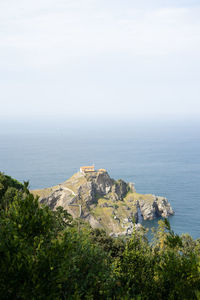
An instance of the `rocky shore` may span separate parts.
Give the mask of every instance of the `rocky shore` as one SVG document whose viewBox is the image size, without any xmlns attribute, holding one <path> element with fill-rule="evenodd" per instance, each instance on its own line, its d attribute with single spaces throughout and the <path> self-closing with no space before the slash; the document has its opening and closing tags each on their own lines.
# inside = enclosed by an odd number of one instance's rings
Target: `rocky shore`
<svg viewBox="0 0 200 300">
<path fill-rule="evenodd" d="M 141 227 L 140 223 L 142 219 L 147 220 L 152 220 L 158 217 L 167 217 L 174 214 L 174 212 L 166 198 L 149 194 L 140 194 L 136 192 L 134 184 L 126 182 L 122 180 L 115 180 L 111 178 L 107 172 L 101 172 L 96 171 L 85 174 L 80 172 L 75 174 L 69 179 L 63 183 L 53 187 L 39 190 L 31 191 L 36 195 L 38 195 L 41 203 L 47 205 L 54 210 L 61 205 L 65 209 L 75 218 L 79 217 L 89 222 L 93 228 L 101 228 L 105 229 L 107 233 L 113 236 L 128 235 L 132 233 L 134 228 L 137 230 Z"/>
</svg>

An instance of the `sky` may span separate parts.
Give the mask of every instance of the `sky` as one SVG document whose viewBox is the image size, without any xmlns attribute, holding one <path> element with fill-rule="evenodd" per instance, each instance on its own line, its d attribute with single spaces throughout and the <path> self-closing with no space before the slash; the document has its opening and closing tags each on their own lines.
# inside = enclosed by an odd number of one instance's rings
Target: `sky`
<svg viewBox="0 0 200 300">
<path fill-rule="evenodd" d="M 170 0 L 166 1 L 152 0 L 38 0 L 0 0 L 0 120 L 47 118 L 53 119 L 66 118 L 130 118 L 171 116 L 175 117 L 190 116 L 200 117 L 200 0 Z"/>
</svg>

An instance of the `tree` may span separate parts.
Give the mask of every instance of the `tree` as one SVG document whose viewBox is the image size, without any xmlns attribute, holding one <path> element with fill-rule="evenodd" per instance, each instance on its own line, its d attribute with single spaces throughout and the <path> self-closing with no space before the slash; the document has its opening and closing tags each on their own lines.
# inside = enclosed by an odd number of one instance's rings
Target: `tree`
<svg viewBox="0 0 200 300">
<path fill-rule="evenodd" d="M 111 268 L 104 252 L 96 245 L 92 244 L 88 234 L 83 231 L 78 232 L 77 228 L 71 226 L 71 216 L 60 207 L 55 212 L 46 207 L 41 207 L 38 198 L 29 193 L 26 184 L 14 197 L 6 210 L 1 210 L 0 217 L 0 299 L 27 299 L 32 297 L 32 299 L 69 299 L 94 296 L 97 298 L 102 297 L 108 292 L 110 288 Z"/>
</svg>

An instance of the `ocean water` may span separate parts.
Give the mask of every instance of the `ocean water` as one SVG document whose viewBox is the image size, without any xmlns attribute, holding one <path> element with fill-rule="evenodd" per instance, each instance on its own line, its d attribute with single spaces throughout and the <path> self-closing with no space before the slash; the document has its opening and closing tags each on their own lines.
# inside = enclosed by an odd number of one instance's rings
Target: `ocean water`
<svg viewBox="0 0 200 300">
<path fill-rule="evenodd" d="M 121 178 L 127 181 L 135 183 L 136 190 L 141 193 L 151 193 L 167 197 L 176 214 L 169 218 L 173 230 L 179 234 L 188 232 L 193 238 L 200 238 L 200 124 L 196 122 L 156 122 L 138 122 L 118 125 L 111 122 L 98 127 L 88 124 L 78 124 L 77 127 L 52 124 L 40 130 L 39 126 L 35 129 L 23 126 L 16 130 L 10 130 L 6 131 L 6 127 L 1 126 L 0 137 L 0 170 L 9 175 L 21 181 L 29 180 L 31 189 L 43 188 L 61 183 L 78 171 L 80 166 L 94 163 L 96 168 L 106 168 L 112 178 L 117 179 Z M 155 225 L 156 222 L 145 222 L 149 226 Z"/>
</svg>

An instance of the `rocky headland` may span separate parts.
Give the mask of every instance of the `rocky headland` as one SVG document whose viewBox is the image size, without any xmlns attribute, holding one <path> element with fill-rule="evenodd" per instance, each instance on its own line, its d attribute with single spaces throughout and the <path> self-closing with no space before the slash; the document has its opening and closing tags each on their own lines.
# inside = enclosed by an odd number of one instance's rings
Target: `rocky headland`
<svg viewBox="0 0 200 300">
<path fill-rule="evenodd" d="M 126 182 L 122 180 L 113 180 L 105 170 L 99 171 L 87 172 L 79 172 L 75 174 L 68 180 L 56 186 L 39 190 L 32 191 L 33 194 L 38 195 L 41 203 L 47 205 L 54 210 L 61 205 L 65 209 L 75 218 L 81 218 L 89 222 L 93 228 L 101 228 L 105 229 L 107 233 L 114 236 L 123 235 L 128 235 L 132 233 L 134 227 L 139 228 L 141 220 L 152 220 L 158 217 L 167 217 L 174 214 L 173 210 L 170 205 L 167 199 L 163 197 L 150 194 L 140 194 L 136 192 L 134 184 Z"/>
</svg>

